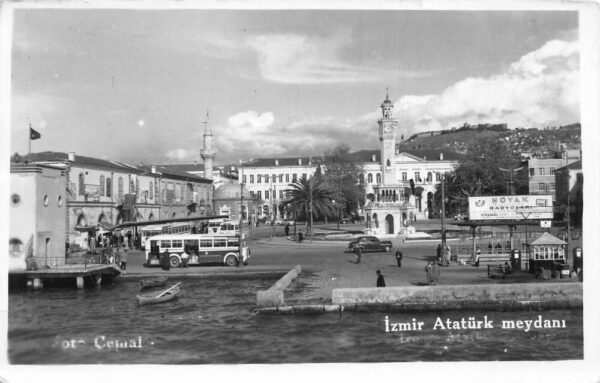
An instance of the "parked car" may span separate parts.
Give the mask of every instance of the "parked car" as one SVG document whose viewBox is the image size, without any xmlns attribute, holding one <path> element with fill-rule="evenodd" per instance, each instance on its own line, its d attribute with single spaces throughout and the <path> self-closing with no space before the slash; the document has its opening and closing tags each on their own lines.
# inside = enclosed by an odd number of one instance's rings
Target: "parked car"
<svg viewBox="0 0 600 383">
<path fill-rule="evenodd" d="M 387 252 L 391 251 L 392 247 L 392 242 L 387 240 L 380 240 L 376 237 L 372 236 L 360 236 L 349 242 L 346 251 L 354 252 L 356 248 L 360 246 L 363 252 L 374 251 L 382 251 Z"/>
</svg>

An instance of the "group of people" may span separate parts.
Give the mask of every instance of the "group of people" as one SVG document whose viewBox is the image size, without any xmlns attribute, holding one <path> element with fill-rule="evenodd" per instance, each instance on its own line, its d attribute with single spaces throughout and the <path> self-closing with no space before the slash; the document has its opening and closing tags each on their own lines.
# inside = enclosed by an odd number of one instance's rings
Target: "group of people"
<svg viewBox="0 0 600 383">
<path fill-rule="evenodd" d="M 436 285 L 440 275 L 440 264 L 444 264 L 441 262 L 438 263 L 434 262 L 428 262 L 425 269 L 427 280 L 427 285 Z M 385 287 L 385 282 L 384 277 L 380 270 L 376 271 L 377 276 L 376 287 Z M 403 253 L 399 250 L 396 250 L 395 256 L 398 268 L 401 268 L 402 266 Z M 360 265 L 362 256 L 362 250 L 360 246 L 355 249 L 356 259 L 355 263 Z M 441 252 L 441 244 L 439 248 Z"/>
</svg>

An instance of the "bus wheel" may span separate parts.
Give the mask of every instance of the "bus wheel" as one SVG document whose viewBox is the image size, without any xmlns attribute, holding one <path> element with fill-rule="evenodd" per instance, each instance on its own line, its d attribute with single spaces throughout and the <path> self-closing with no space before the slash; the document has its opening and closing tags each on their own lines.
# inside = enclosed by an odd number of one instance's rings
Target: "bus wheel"
<svg viewBox="0 0 600 383">
<path fill-rule="evenodd" d="M 227 266 L 236 266 L 237 264 L 237 260 L 235 256 L 231 254 L 226 257 L 225 262 Z"/>
<path fill-rule="evenodd" d="M 181 266 L 180 265 L 180 261 L 178 257 L 173 256 L 169 258 L 170 266 L 174 268 Z"/>
</svg>

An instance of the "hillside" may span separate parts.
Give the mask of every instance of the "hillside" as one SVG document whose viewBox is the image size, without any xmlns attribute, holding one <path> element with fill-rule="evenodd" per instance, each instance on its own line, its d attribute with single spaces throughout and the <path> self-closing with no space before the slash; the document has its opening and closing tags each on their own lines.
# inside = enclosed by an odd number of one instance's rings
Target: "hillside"
<svg viewBox="0 0 600 383">
<path fill-rule="evenodd" d="M 581 149 L 581 124 L 572 124 L 571 125 L 541 129 L 530 129 L 518 128 L 513 130 L 505 129 L 490 129 L 483 126 L 478 126 L 434 132 L 429 136 L 412 137 L 408 140 L 397 144 L 398 150 L 414 150 L 418 149 L 433 150 L 448 150 L 464 154 L 468 148 L 481 139 L 490 140 L 502 140 L 507 142 L 512 152 L 526 158 L 553 158 L 562 148 L 573 149 Z"/>
</svg>

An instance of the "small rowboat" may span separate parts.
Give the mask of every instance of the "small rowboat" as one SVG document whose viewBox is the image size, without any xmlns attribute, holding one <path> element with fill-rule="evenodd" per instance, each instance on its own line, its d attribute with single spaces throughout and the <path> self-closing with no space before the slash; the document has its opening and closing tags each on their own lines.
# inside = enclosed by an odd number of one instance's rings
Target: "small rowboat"
<svg viewBox="0 0 600 383">
<path fill-rule="evenodd" d="M 158 293 L 139 295 L 137 295 L 137 299 L 139 306 L 144 305 L 155 304 L 164 302 L 172 300 L 176 298 L 180 290 L 178 285 L 182 282 L 175 284 L 169 288 Z"/>
<path fill-rule="evenodd" d="M 143 289 L 153 287 L 163 286 L 165 285 L 168 278 L 165 276 L 156 276 L 158 277 L 147 278 L 143 279 L 140 281 L 141 289 Z"/>
</svg>

